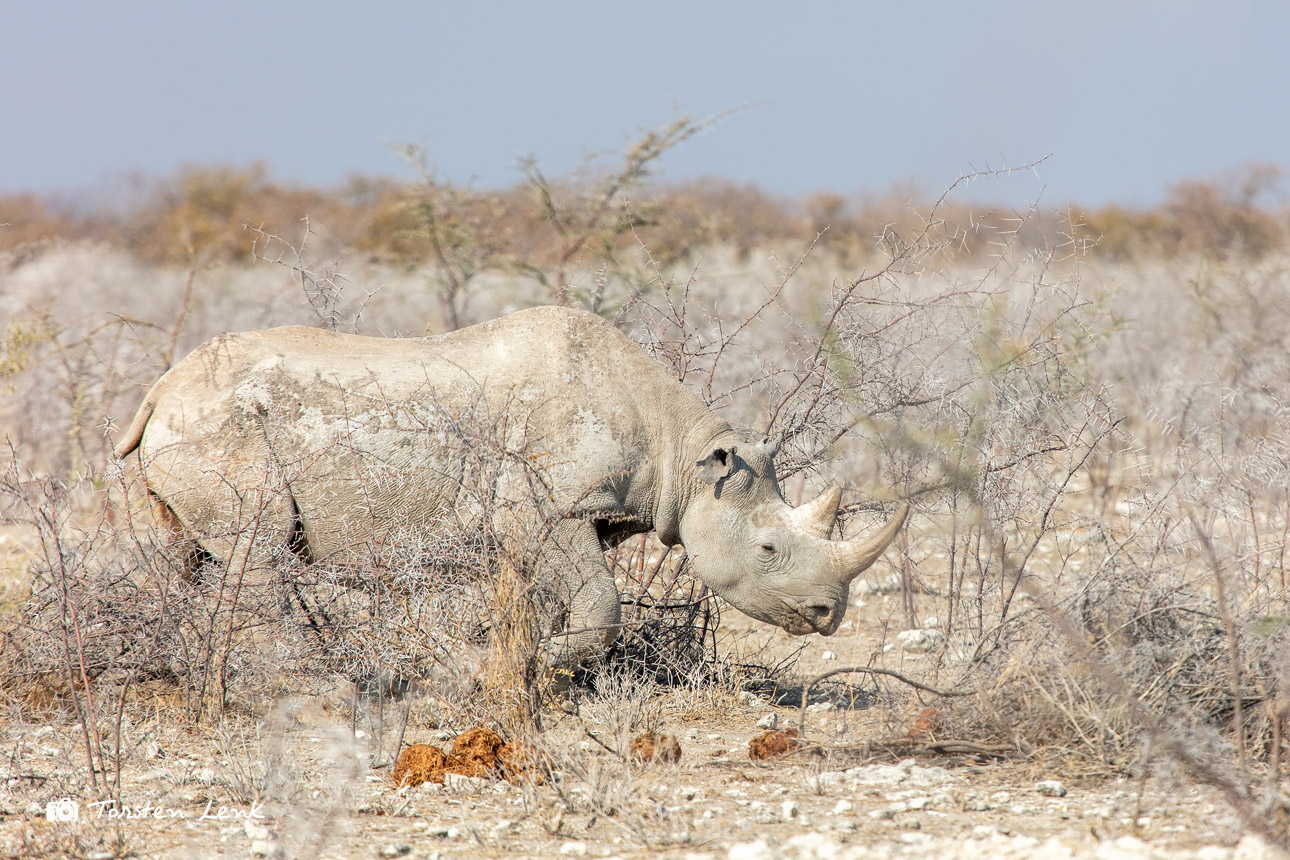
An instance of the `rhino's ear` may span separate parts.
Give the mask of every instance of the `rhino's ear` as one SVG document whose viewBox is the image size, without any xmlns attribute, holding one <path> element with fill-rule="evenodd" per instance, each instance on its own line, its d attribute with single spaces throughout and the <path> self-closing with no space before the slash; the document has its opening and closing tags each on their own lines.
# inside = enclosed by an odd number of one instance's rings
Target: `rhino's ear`
<svg viewBox="0 0 1290 860">
<path fill-rule="evenodd" d="M 734 468 L 735 455 L 738 447 L 733 446 L 727 450 L 723 448 L 717 448 L 707 457 L 695 463 L 699 468 L 699 478 L 705 482 L 715 484 L 724 478 L 730 475 Z"/>
</svg>

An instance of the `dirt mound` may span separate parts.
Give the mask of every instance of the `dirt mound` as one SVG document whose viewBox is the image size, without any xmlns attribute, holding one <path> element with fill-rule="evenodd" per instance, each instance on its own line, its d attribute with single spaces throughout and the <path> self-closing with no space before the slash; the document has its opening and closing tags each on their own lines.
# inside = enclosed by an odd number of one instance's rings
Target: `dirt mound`
<svg viewBox="0 0 1290 860">
<path fill-rule="evenodd" d="M 794 752 L 801 748 L 798 729 L 788 729 L 781 731 L 768 731 L 751 739 L 749 743 L 749 757 L 754 760 L 764 760 Z"/>
<path fill-rule="evenodd" d="M 450 751 L 446 754 L 438 747 L 426 744 L 409 745 L 400 755 L 391 777 L 401 785 L 418 786 L 428 781 L 443 784 L 447 773 L 492 779 L 500 776 L 513 784 L 527 779 L 543 784 L 544 758 L 535 746 L 520 744 L 508 744 L 496 733 L 486 728 L 476 727 L 462 733 L 455 739 Z"/>
<path fill-rule="evenodd" d="M 679 762 L 681 755 L 681 748 L 679 742 L 674 736 L 668 735 L 659 736 L 651 730 L 638 736 L 631 741 L 630 756 L 632 760 L 639 762 L 661 761 L 671 763 Z"/>
<path fill-rule="evenodd" d="M 392 775 L 396 783 L 415 787 L 429 781 L 443 783 L 448 761 L 442 750 L 432 745 L 424 744 L 417 744 L 406 747 L 399 757 Z"/>
<path fill-rule="evenodd" d="M 456 738 L 448 755 L 449 771 L 466 776 L 487 778 L 495 776 L 498 769 L 498 751 L 505 746 L 505 741 L 494 732 L 486 728 L 476 727 L 461 734 Z"/>
</svg>

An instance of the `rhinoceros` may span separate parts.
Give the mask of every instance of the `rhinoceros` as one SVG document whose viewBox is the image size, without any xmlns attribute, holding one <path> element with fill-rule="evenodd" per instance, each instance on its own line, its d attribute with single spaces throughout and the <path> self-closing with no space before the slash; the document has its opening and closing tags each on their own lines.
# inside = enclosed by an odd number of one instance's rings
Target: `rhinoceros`
<svg viewBox="0 0 1290 860">
<path fill-rule="evenodd" d="M 847 608 L 849 583 L 877 560 L 901 528 L 908 510 L 904 505 L 871 537 L 831 541 L 841 491 L 836 486 L 795 509 L 782 496 L 775 469 L 776 441 L 738 434 L 631 339 L 594 313 L 540 306 L 448 334 L 410 339 L 372 338 L 298 326 L 221 335 L 200 346 L 155 382 L 114 452 L 119 459 L 138 449 L 143 477 L 163 519 L 221 563 L 267 567 L 281 553 L 292 552 L 310 561 L 341 561 L 395 534 L 452 530 L 479 518 L 542 508 L 548 526 L 534 566 L 560 589 L 568 612 L 556 662 L 566 665 L 594 657 L 614 642 L 620 621 L 620 597 L 603 551 L 631 536 L 654 530 L 665 545 L 684 545 L 694 575 L 741 612 L 795 634 L 835 633 Z M 463 427 L 471 422 L 491 428 L 512 466 L 491 485 L 507 504 L 486 505 L 468 486 L 476 454 Z"/>
</svg>

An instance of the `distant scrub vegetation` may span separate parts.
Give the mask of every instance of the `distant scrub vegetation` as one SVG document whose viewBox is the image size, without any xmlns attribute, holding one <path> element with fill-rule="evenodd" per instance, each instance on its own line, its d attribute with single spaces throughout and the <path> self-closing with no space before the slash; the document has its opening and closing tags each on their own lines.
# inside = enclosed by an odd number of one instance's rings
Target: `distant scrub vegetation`
<svg viewBox="0 0 1290 860">
<path fill-rule="evenodd" d="M 480 190 L 441 182 L 423 164 L 421 179 L 410 181 L 355 176 L 342 186 L 323 190 L 276 182 L 263 165 L 185 168 L 166 178 L 137 181 L 119 200 L 89 203 L 33 194 L 0 195 L 0 250 L 19 252 L 55 239 L 97 240 L 129 251 L 143 262 L 162 264 L 234 262 L 253 256 L 251 227 L 270 233 L 291 232 L 304 215 L 326 244 L 385 262 L 434 261 L 447 267 L 537 270 L 562 267 L 576 253 L 580 262 L 611 261 L 623 249 L 645 246 L 657 262 L 678 262 L 699 247 L 720 243 L 748 251 L 823 231 L 822 241 L 836 252 L 866 255 L 878 244 L 899 246 L 903 236 L 918 234 L 934 201 L 913 192 L 896 190 L 862 198 L 822 192 L 803 198 L 778 197 L 755 186 L 711 179 L 675 183 L 641 182 L 647 172 L 639 168 L 677 141 L 661 140 L 658 152 L 645 151 L 635 169 L 616 175 L 573 175 L 558 182 L 547 181 L 533 164 L 524 165 L 524 181 L 506 190 Z M 1074 243 L 1084 251 L 1115 260 L 1195 254 L 1257 258 L 1290 245 L 1290 220 L 1279 166 L 1249 165 L 1219 179 L 1187 181 L 1173 186 L 1163 204 L 1147 209 L 1110 205 L 1097 209 L 1060 210 L 1046 205 L 1026 214 L 1009 207 L 942 203 L 936 210 L 937 230 L 963 256 L 989 254 L 1003 239 L 1040 249 Z"/>
</svg>

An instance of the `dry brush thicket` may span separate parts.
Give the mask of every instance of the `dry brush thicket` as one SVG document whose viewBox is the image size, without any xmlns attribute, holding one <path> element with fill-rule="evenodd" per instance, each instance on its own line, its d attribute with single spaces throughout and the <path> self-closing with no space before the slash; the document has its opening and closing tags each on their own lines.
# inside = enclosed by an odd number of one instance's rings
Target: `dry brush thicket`
<svg viewBox="0 0 1290 860">
<path fill-rule="evenodd" d="M 606 225 L 592 193 L 583 237 L 573 219 L 562 221 L 568 255 L 524 268 L 475 265 L 502 251 L 519 261 L 527 251 L 474 246 L 482 229 L 510 239 L 498 220 L 447 229 L 441 209 L 421 216 L 433 259 L 418 268 L 364 258 L 365 249 L 311 248 L 312 234 L 247 233 L 254 262 L 148 262 L 105 243 L 69 242 L 9 252 L 0 262 L 6 307 L 0 368 L 7 453 L 0 493 L 5 577 L 5 689 L 16 720 L 69 719 L 80 728 L 85 784 L 112 786 L 136 736 L 130 728 L 140 702 L 162 702 L 195 720 L 270 713 L 289 694 L 307 693 L 379 728 L 379 759 L 395 756 L 411 706 L 399 694 L 415 682 L 420 718 L 463 727 L 474 719 L 523 735 L 539 716 L 543 639 L 560 620 L 525 570 L 540 534 L 417 533 L 371 548 L 369 564 L 338 571 L 285 556 L 266 580 L 212 563 L 190 576 L 184 551 L 158 534 L 133 468 L 110 461 L 111 442 L 152 379 L 213 333 L 298 322 L 407 337 L 554 298 L 591 305 L 612 317 L 732 423 L 786 436 L 779 466 L 791 501 L 833 480 L 845 486 L 844 532 L 903 497 L 915 508 L 906 533 L 870 577 L 900 598 L 885 628 L 929 631 L 934 658 L 909 670 L 877 640 L 866 668 L 905 672 L 924 685 L 965 695 L 935 701 L 942 734 L 1035 756 L 1072 753 L 1110 772 L 1142 767 L 1162 751 L 1224 791 L 1247 819 L 1284 837 L 1282 795 L 1287 637 L 1286 541 L 1290 531 L 1290 313 L 1290 256 L 1273 242 L 1250 255 L 1233 236 L 1224 254 L 1115 259 L 1087 255 L 1079 216 L 1021 211 L 977 253 L 963 253 L 964 230 L 934 208 L 900 228 L 884 224 L 864 253 L 799 236 L 771 248 L 720 243 L 689 247 L 683 263 L 640 243 L 615 247 L 613 267 L 583 248 L 634 234 L 631 221 Z M 629 731 L 660 727 L 649 693 L 655 683 L 731 688 L 754 681 L 747 654 L 720 653 L 716 600 L 686 575 L 683 555 L 633 540 L 612 553 L 623 578 L 626 627 L 608 663 L 631 671 L 587 676 L 589 709 L 609 707 L 623 750 Z M 473 503 L 487 510 L 497 469 L 531 468 L 485 415 L 444 419 L 477 460 L 469 474 Z M 888 676 L 868 676 L 897 722 L 915 692 Z M 625 791 L 631 780 L 591 771 L 607 766 L 565 760 L 565 770 Z M 531 470 L 532 504 L 542 510 L 541 469 Z"/>
</svg>

